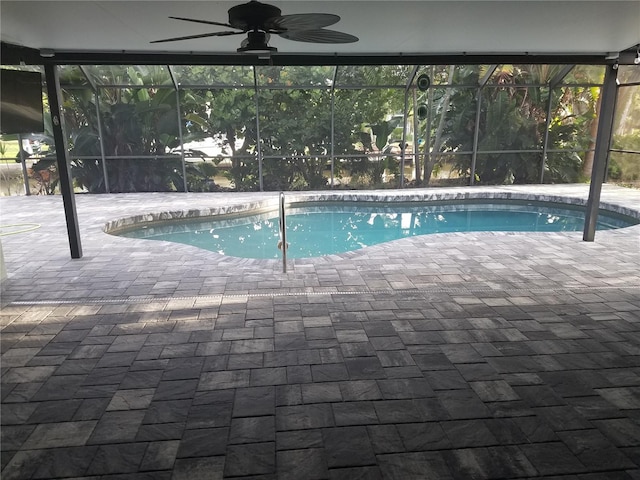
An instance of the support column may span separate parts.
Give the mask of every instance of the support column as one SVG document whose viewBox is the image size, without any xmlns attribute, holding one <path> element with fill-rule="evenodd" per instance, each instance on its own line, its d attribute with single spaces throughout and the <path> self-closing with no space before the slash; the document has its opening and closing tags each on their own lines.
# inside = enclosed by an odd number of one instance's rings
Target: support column
<svg viewBox="0 0 640 480">
<path fill-rule="evenodd" d="M 583 241 L 594 241 L 599 206 L 602 186 L 606 174 L 607 160 L 611 141 L 614 119 L 614 113 L 617 94 L 617 66 L 608 64 L 601 93 L 601 106 L 596 139 L 594 164 L 592 170 L 589 195 L 586 209 Z"/>
<path fill-rule="evenodd" d="M 64 129 L 64 121 L 61 108 L 62 102 L 62 97 L 57 66 L 53 64 L 44 64 L 48 97 L 51 114 L 53 131 L 56 149 L 57 168 L 60 182 L 60 189 L 62 195 L 71 254 L 71 258 L 82 258 L 82 251 L 77 214 L 71 174 L 68 159 L 68 149 Z"/>
</svg>

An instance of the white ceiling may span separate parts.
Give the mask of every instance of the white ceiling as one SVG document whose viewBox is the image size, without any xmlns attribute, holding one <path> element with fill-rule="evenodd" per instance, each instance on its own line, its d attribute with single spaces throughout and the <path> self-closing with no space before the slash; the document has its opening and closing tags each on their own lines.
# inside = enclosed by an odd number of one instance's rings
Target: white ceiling
<svg viewBox="0 0 640 480">
<path fill-rule="evenodd" d="M 282 53 L 401 54 L 613 54 L 640 43 L 640 0 L 621 1 L 537 0 L 485 1 L 481 0 L 417 1 L 389 0 L 306 1 L 292 0 L 267 2 L 282 9 L 283 14 L 308 13 L 330 13 L 340 15 L 342 20 L 330 28 L 352 34 L 360 38 L 358 43 L 333 45 L 294 42 L 273 35 L 270 44 Z M 57 1 L 1 0 L 0 5 L 0 36 L 2 41 L 38 49 L 44 48 L 59 51 L 159 52 L 234 53 L 245 36 L 217 37 L 150 45 L 151 40 L 225 30 L 229 29 L 169 19 L 169 15 L 224 22 L 228 21 L 227 9 L 244 1 L 193 1 L 189 0 L 145 1 Z"/>
</svg>

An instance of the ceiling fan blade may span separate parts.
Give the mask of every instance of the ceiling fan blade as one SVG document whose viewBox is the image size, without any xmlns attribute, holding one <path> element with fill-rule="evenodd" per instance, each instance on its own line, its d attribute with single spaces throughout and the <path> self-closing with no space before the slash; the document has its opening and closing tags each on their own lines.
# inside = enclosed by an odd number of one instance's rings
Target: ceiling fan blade
<svg viewBox="0 0 640 480">
<path fill-rule="evenodd" d="M 317 30 L 295 31 L 286 31 L 278 34 L 280 36 L 290 40 L 303 42 L 316 43 L 351 43 L 356 42 L 360 39 L 352 35 L 336 31 L 324 29 L 315 29 Z"/>
<path fill-rule="evenodd" d="M 237 35 L 244 34 L 244 32 L 221 31 L 223 32 L 217 32 L 186 36 L 169 38 L 160 40 L 152 41 L 149 43 L 161 43 L 177 41 L 194 39 L 210 37 L 222 36 Z"/>
<path fill-rule="evenodd" d="M 202 20 L 198 19 L 194 19 L 181 17 L 169 16 L 169 18 L 174 19 L 185 21 L 205 24 L 209 25 L 224 26 L 222 27 L 234 28 L 233 26 L 227 23 L 223 23 L 219 22 Z"/>
<path fill-rule="evenodd" d="M 297 14 L 280 16 L 269 19 L 265 22 L 265 27 L 269 29 L 278 30 L 296 31 L 307 30 L 313 30 L 332 25 L 340 21 L 340 16 L 331 14 L 311 13 L 309 14 Z"/>
</svg>

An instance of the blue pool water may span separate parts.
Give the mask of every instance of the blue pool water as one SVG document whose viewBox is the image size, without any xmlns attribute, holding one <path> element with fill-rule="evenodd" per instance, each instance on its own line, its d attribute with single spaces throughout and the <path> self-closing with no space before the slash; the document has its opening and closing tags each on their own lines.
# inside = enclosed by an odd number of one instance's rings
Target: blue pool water
<svg viewBox="0 0 640 480">
<path fill-rule="evenodd" d="M 582 231 L 584 226 L 584 209 L 547 203 L 437 203 L 376 203 L 360 204 L 343 202 L 294 206 L 287 208 L 286 222 L 289 258 L 305 258 L 345 252 L 406 237 L 436 233 L 482 231 L 542 232 Z M 278 224 L 278 212 L 202 221 L 187 221 L 141 228 L 120 234 L 125 237 L 170 241 L 187 244 L 229 256 L 260 259 L 280 258 L 281 254 L 277 247 L 279 237 Z M 601 212 L 598 216 L 597 228 L 601 230 L 626 227 L 639 222 L 627 217 Z"/>
</svg>

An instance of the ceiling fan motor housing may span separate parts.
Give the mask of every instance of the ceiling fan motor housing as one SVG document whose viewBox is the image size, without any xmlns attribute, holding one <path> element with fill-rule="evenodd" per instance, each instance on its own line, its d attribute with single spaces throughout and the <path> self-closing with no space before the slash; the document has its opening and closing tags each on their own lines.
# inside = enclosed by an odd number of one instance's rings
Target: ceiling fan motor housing
<svg viewBox="0 0 640 480">
<path fill-rule="evenodd" d="M 274 6 L 255 1 L 249 3 L 238 5 L 229 9 L 229 24 L 234 27 L 244 31 L 255 30 L 260 30 L 265 31 L 268 29 L 265 24 L 270 19 L 281 16 L 281 9 Z"/>
<path fill-rule="evenodd" d="M 277 52 L 277 49 L 274 47 L 270 47 L 268 44 L 267 33 L 260 31 L 248 31 L 248 37 L 246 42 L 242 47 L 237 49 L 237 52 L 242 53 L 266 53 Z"/>
</svg>

